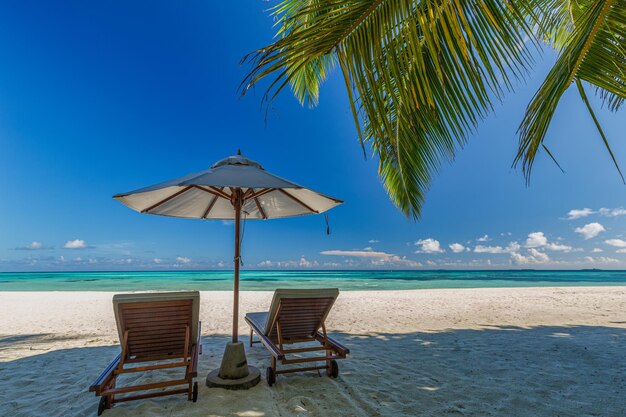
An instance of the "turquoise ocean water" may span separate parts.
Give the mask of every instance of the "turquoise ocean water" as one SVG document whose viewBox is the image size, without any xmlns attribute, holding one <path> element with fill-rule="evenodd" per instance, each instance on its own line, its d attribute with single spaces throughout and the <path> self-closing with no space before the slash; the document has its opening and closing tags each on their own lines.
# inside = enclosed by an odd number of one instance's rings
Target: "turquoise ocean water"
<svg viewBox="0 0 626 417">
<path fill-rule="evenodd" d="M 241 291 L 262 290 L 270 291 L 279 288 L 337 287 L 343 290 L 392 290 L 438 288 L 522 287 L 537 286 L 599 286 L 626 285 L 626 271 L 570 271 L 501 270 L 497 271 L 243 271 L 241 278 Z M 147 290 L 232 290 L 232 271 L 176 271 L 174 272 L 58 272 L 0 273 L 0 291 L 124 291 Z"/>
</svg>

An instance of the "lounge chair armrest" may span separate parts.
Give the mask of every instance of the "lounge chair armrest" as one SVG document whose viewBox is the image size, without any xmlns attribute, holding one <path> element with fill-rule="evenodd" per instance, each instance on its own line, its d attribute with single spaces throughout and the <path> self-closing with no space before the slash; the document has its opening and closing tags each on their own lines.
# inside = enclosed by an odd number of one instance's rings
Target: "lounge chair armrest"
<svg viewBox="0 0 626 417">
<path fill-rule="evenodd" d="M 90 393 L 94 391 L 99 394 L 102 388 L 106 386 L 113 376 L 114 371 L 118 366 L 121 360 L 121 352 L 105 369 L 95 381 L 93 382 L 89 388 Z"/>
<path fill-rule="evenodd" d="M 192 346 L 191 356 L 190 361 L 191 359 L 191 367 L 190 372 L 192 377 L 196 377 L 197 375 L 198 361 L 199 353 L 199 349 L 197 343 Z"/>
<path fill-rule="evenodd" d="M 350 353 L 349 349 L 330 337 L 328 337 L 328 341 L 331 346 L 342 354 L 346 355 Z M 316 335 L 316 339 L 321 342 L 325 341 L 324 340 L 324 337 L 322 333 L 318 332 Z"/>
<path fill-rule="evenodd" d="M 248 324 L 258 336 L 260 340 L 263 344 L 270 352 L 276 359 L 280 360 L 284 359 L 284 353 L 274 343 L 270 338 L 264 335 L 262 330 L 256 326 L 254 322 L 247 317 L 245 317 L 245 320 Z"/>
</svg>

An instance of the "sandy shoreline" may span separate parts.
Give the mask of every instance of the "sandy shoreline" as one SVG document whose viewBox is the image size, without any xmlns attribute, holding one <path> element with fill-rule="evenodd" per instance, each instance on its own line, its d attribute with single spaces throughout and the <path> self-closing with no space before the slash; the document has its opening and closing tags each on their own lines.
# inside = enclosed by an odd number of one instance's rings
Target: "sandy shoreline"
<svg viewBox="0 0 626 417">
<path fill-rule="evenodd" d="M 413 415 L 436 416 L 626 416 L 626 287 L 547 287 L 531 288 L 452 289 L 367 292 L 342 292 L 326 326 L 354 353 L 340 364 L 341 375 L 336 381 L 310 373 L 281 376 L 277 386 L 270 388 L 263 382 L 246 393 L 204 388 L 203 376 L 218 365 L 230 328 L 231 294 L 227 292 L 203 292 L 201 309 L 204 353 L 200 360 L 200 398 L 195 405 L 175 396 L 124 404 L 104 413 L 110 416 L 246 416 Z M 112 293 L 101 292 L 0 292 L 0 416 L 95 416 L 97 399 L 86 390 L 89 384 L 119 350 L 111 304 Z M 272 294 L 268 292 L 243 292 L 241 299 L 242 312 L 266 310 Z M 269 355 L 258 345 L 249 351 L 248 362 L 263 369 L 269 364 Z M 239 330 L 247 342 L 247 329 L 244 323 Z"/>
</svg>

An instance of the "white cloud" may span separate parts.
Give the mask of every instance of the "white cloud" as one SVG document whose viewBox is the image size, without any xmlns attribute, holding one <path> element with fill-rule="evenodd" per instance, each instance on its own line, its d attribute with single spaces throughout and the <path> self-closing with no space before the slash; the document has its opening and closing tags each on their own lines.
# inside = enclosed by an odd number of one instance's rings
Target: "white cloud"
<svg viewBox="0 0 626 417">
<path fill-rule="evenodd" d="M 545 247 L 547 249 L 553 251 L 569 252 L 573 250 L 571 246 L 563 244 L 555 243 L 547 243 Z"/>
<path fill-rule="evenodd" d="M 361 257 L 370 258 L 386 258 L 394 255 L 383 252 L 370 251 L 358 250 L 326 250 L 319 253 L 323 255 L 340 256 Z"/>
<path fill-rule="evenodd" d="M 549 262 L 550 258 L 546 253 L 541 251 L 536 248 L 532 247 L 528 249 L 525 255 L 521 253 L 520 254 L 521 246 L 518 242 L 510 242 L 506 247 L 498 246 L 491 246 L 477 245 L 474 249 L 474 253 L 503 254 L 509 254 L 514 262 L 518 264 L 540 264 Z M 538 239 L 533 240 L 531 239 L 531 243 Z"/>
<path fill-rule="evenodd" d="M 319 262 L 314 260 L 315 261 L 309 261 L 303 256 L 301 256 L 300 259 L 294 260 L 281 261 L 277 261 L 265 260 L 258 263 L 257 266 L 262 267 L 292 268 L 307 268 L 319 266 Z"/>
<path fill-rule="evenodd" d="M 431 238 L 423 239 L 418 240 L 414 243 L 416 246 L 420 246 L 420 249 L 416 250 L 415 253 L 441 253 L 446 252 L 440 247 L 440 243 L 438 240 Z"/>
<path fill-rule="evenodd" d="M 373 259 L 371 261 L 372 266 L 401 266 L 413 268 L 421 267 L 423 265 L 420 263 L 412 260 L 405 257 L 401 257 L 396 255 L 392 255 L 389 259 L 379 259 L 381 260 Z"/>
<path fill-rule="evenodd" d="M 584 259 L 585 262 L 598 264 L 597 263 L 609 264 L 612 263 L 617 263 L 620 261 L 614 258 L 599 256 L 601 257 L 596 257 L 586 256 Z"/>
<path fill-rule="evenodd" d="M 479 245 L 475 246 L 474 251 L 476 253 L 504 254 L 505 253 L 512 254 L 510 253 L 516 252 L 520 250 L 520 245 L 516 242 L 510 242 L 507 247 L 497 246 L 491 246 Z"/>
<path fill-rule="evenodd" d="M 477 242 L 486 242 L 490 240 L 489 236 L 486 233 L 485 235 L 476 239 Z"/>
<path fill-rule="evenodd" d="M 478 245 L 474 247 L 474 252 L 477 253 L 483 253 L 496 254 L 509 253 L 506 249 L 501 246 L 490 246 Z"/>
<path fill-rule="evenodd" d="M 303 256 L 302 255 L 298 263 L 298 266 L 303 267 L 310 267 L 318 264 L 316 263 L 318 262 L 313 262 L 309 261 Z"/>
<path fill-rule="evenodd" d="M 543 232 L 533 232 L 528 234 L 528 237 L 526 241 L 525 247 L 529 248 L 533 248 L 542 247 L 547 245 L 548 241 Z"/>
<path fill-rule="evenodd" d="M 379 240 L 372 239 L 367 242 L 371 244 L 378 243 L 379 243 Z"/>
<path fill-rule="evenodd" d="M 570 210 L 567 214 L 567 219 L 572 220 L 581 218 L 589 216 L 593 214 L 598 214 L 605 217 L 618 217 L 626 215 L 626 209 L 620 207 L 611 209 L 609 208 L 600 208 L 597 212 L 589 208 L 580 209 L 576 209 Z"/>
<path fill-rule="evenodd" d="M 550 259 L 548 255 L 534 248 L 530 248 L 532 249 L 529 249 L 530 254 L 534 259 L 537 263 L 546 263 L 550 261 Z"/>
<path fill-rule="evenodd" d="M 176 258 L 176 262 L 181 263 L 182 263 L 186 264 L 191 262 L 192 260 L 191 258 L 179 256 Z"/>
<path fill-rule="evenodd" d="M 24 246 L 16 248 L 18 250 L 36 250 L 51 249 L 51 247 L 46 247 L 48 246 L 43 245 L 43 243 L 39 241 L 32 241 L 32 242 Z"/>
<path fill-rule="evenodd" d="M 604 252 L 603 251 L 603 249 L 599 248 L 593 248 L 591 252 L 596 253 Z"/>
<path fill-rule="evenodd" d="M 466 250 L 465 246 L 459 243 L 453 243 L 449 245 L 449 248 L 455 253 L 460 253 Z"/>
<path fill-rule="evenodd" d="M 533 232 L 529 233 L 525 245 L 526 248 L 544 248 L 548 250 L 554 251 L 569 252 L 573 250 L 571 246 L 563 244 L 548 242 L 548 240 L 544 233 L 545 232 Z"/>
<path fill-rule="evenodd" d="M 67 249 L 82 249 L 87 248 L 87 245 L 85 241 L 80 239 L 74 239 L 76 240 L 71 240 L 66 242 L 63 247 Z"/>
<path fill-rule="evenodd" d="M 420 263 L 397 255 L 384 252 L 349 250 L 326 250 L 319 253 L 323 255 L 352 257 L 366 259 L 372 266 L 392 265 L 396 265 L 412 267 L 418 267 L 422 265 Z M 350 265 L 354 267 L 354 263 L 349 262 Z"/>
<path fill-rule="evenodd" d="M 624 248 L 616 250 L 616 253 L 626 253 L 626 248 Z"/>
<path fill-rule="evenodd" d="M 597 236 L 606 229 L 600 223 L 594 222 L 585 225 L 582 227 L 577 227 L 574 231 L 579 234 L 583 235 L 584 239 L 588 240 Z"/>
<path fill-rule="evenodd" d="M 535 248 L 530 248 L 528 251 L 528 255 L 523 255 L 518 252 L 511 252 L 512 260 L 518 264 L 535 264 L 548 263 L 550 260 L 549 256 L 543 252 L 541 252 Z"/>
<path fill-rule="evenodd" d="M 366 247 L 362 249 L 365 251 L 373 251 L 373 248 L 371 247 Z"/>
<path fill-rule="evenodd" d="M 605 243 L 611 246 L 613 246 L 619 248 L 626 248 L 626 241 L 625 241 L 621 239 L 607 239 L 609 240 L 605 240 Z"/>
<path fill-rule="evenodd" d="M 622 208 L 609 209 L 607 208 L 602 208 L 598 211 L 602 216 L 611 217 L 617 217 L 626 215 L 626 209 Z"/>
<path fill-rule="evenodd" d="M 158 258 L 154 258 L 153 261 L 156 264 L 160 264 L 164 261 L 162 259 Z"/>
<path fill-rule="evenodd" d="M 586 217 L 592 214 L 595 214 L 596 212 L 589 208 L 585 208 L 581 209 L 574 209 L 570 210 L 567 214 L 567 219 L 572 220 L 580 218 Z"/>
</svg>

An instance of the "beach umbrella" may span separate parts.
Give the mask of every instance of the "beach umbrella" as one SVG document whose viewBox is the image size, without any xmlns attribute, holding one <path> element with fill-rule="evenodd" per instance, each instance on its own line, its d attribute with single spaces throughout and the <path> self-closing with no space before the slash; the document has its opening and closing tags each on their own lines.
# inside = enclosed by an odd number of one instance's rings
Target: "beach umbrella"
<svg viewBox="0 0 626 417">
<path fill-rule="evenodd" d="M 232 342 L 228 344 L 219 373 L 221 379 L 234 380 L 249 377 L 247 364 L 241 369 L 230 369 L 231 360 L 237 363 L 236 356 L 245 355 L 242 343 L 238 341 L 239 282 L 241 230 L 241 220 L 263 220 L 275 218 L 283 218 L 322 213 L 342 203 L 342 201 L 322 194 L 267 172 L 259 163 L 238 154 L 218 161 L 210 169 L 129 192 L 115 195 L 113 198 L 132 209 L 142 213 L 184 218 L 234 220 L 235 235 L 234 260 L 234 287 Z"/>
</svg>

